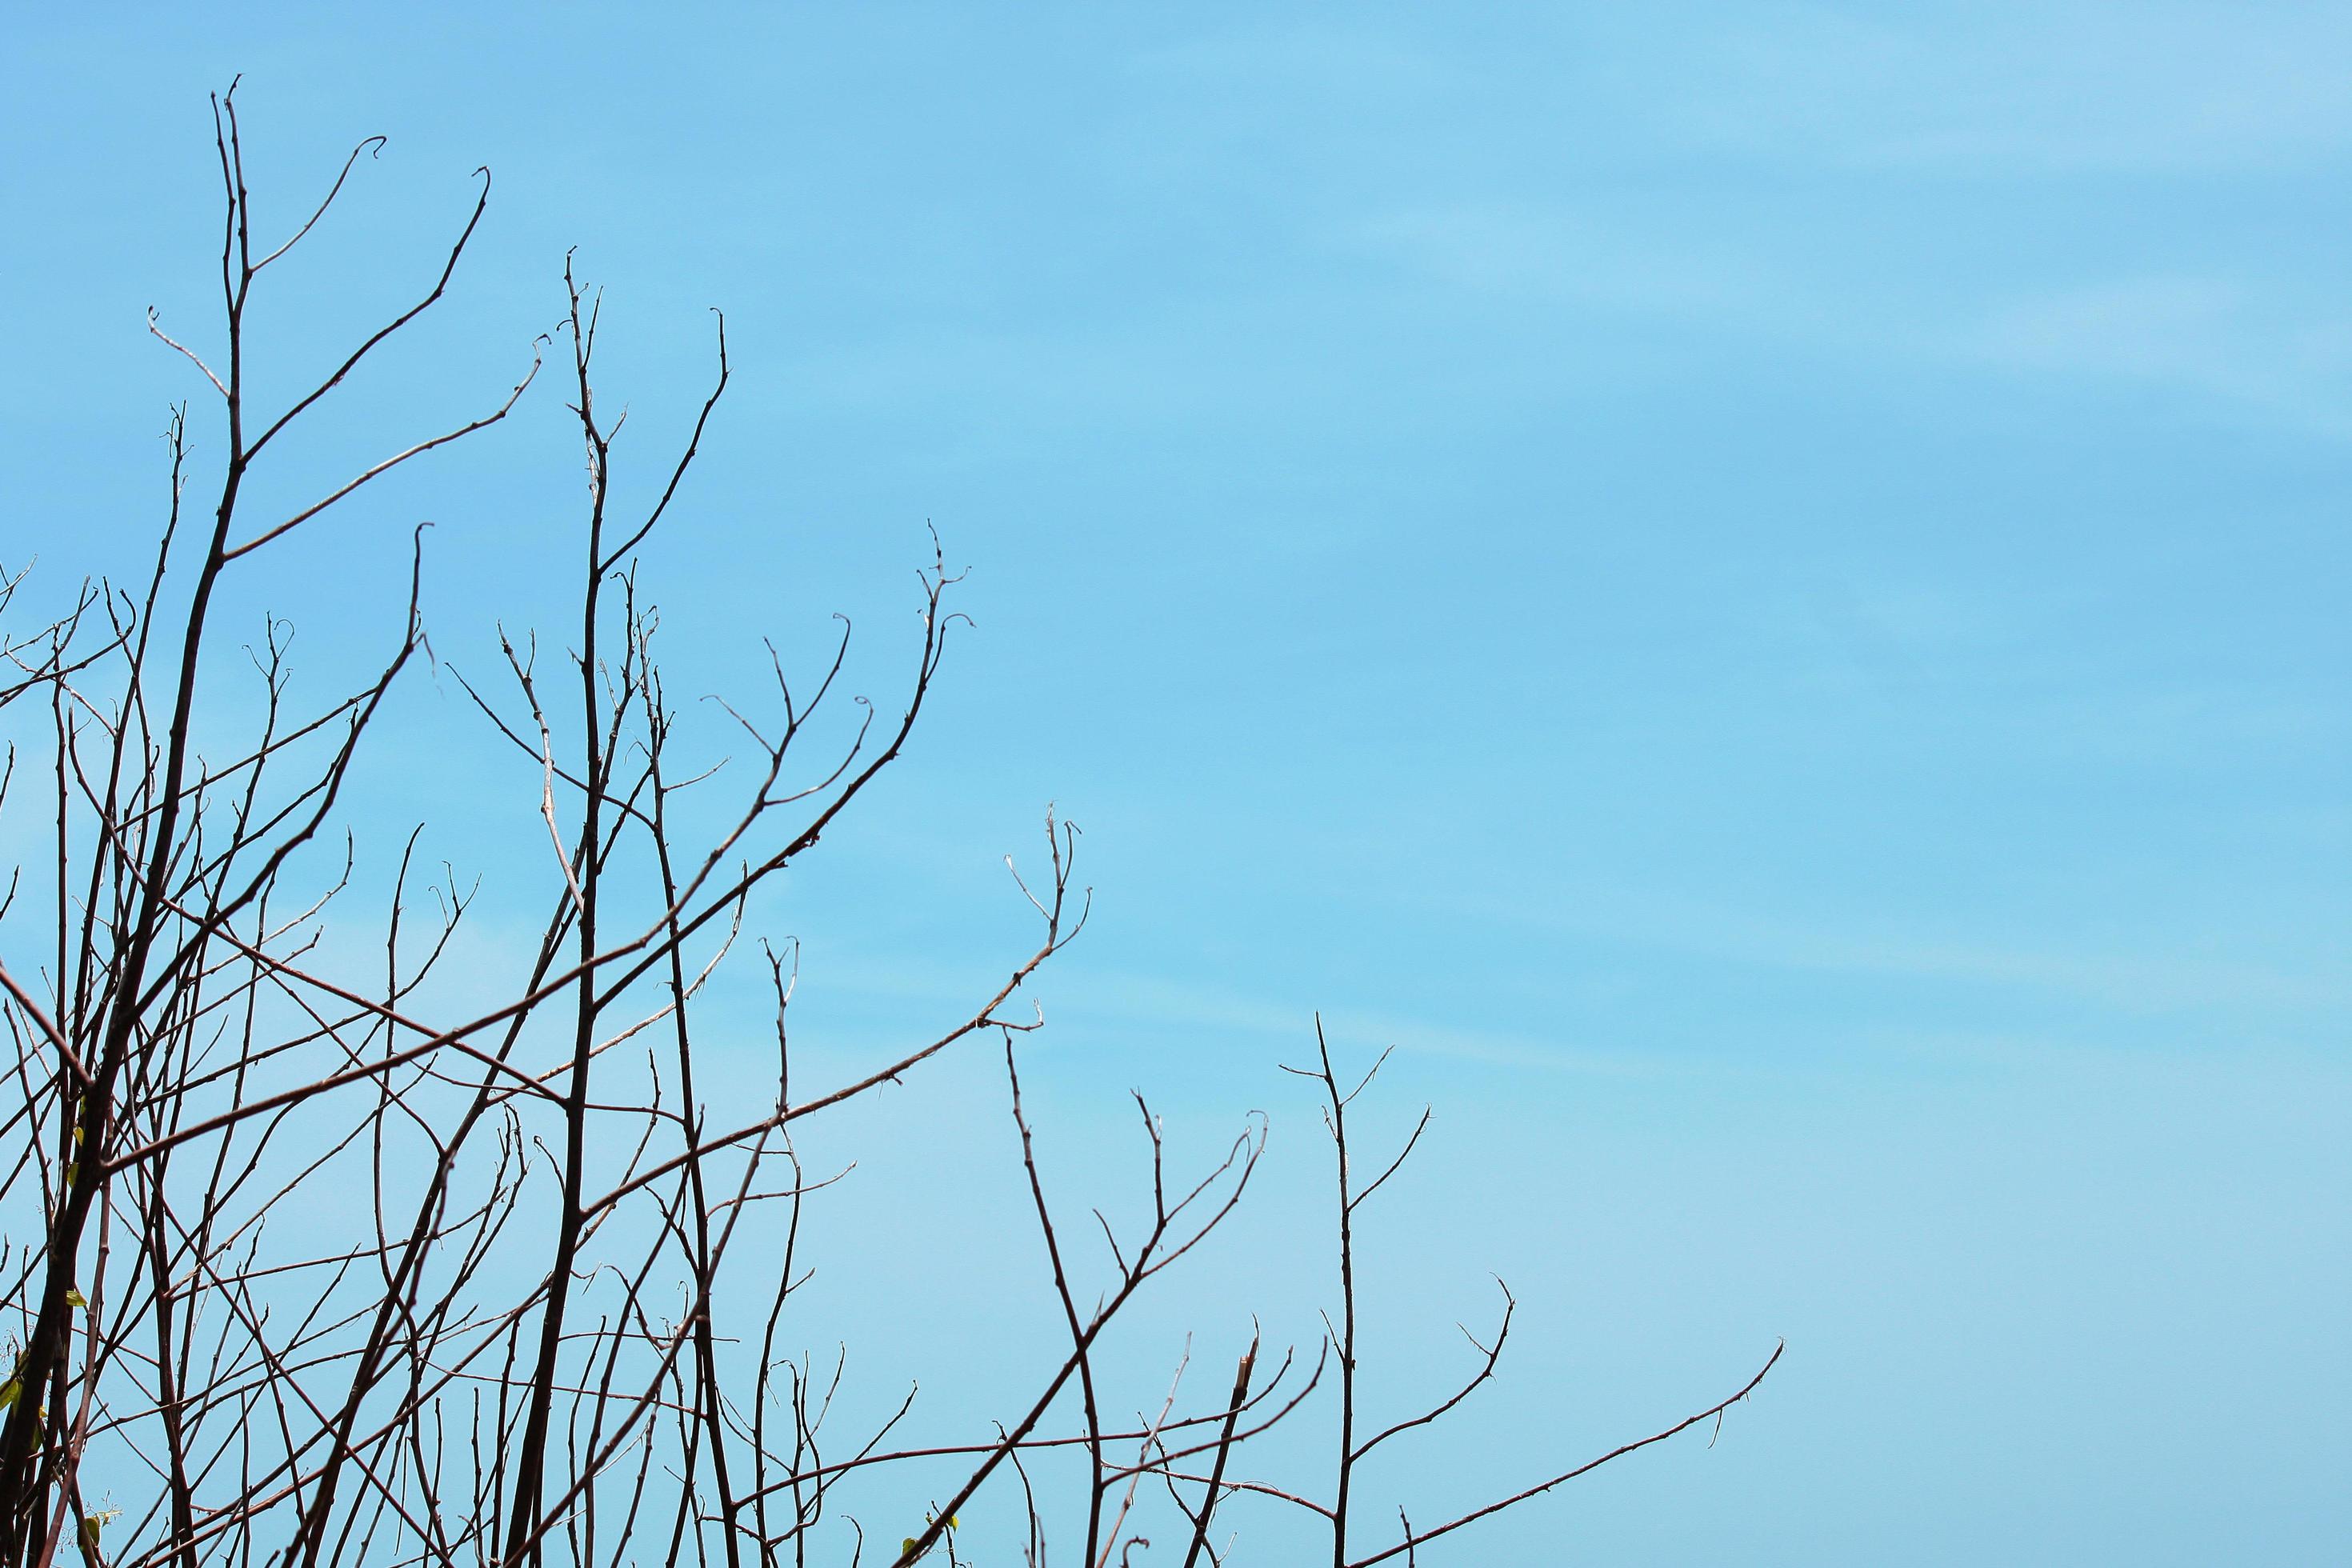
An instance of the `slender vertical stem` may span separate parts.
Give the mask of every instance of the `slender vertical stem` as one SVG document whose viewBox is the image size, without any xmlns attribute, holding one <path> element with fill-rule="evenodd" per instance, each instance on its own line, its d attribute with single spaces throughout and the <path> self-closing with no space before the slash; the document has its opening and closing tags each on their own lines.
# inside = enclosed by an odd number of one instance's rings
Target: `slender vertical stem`
<svg viewBox="0 0 2352 1568">
<path fill-rule="evenodd" d="M 597 425 L 589 375 L 596 313 L 582 321 L 581 297 L 567 260 L 566 276 L 578 398 L 575 406 L 588 454 L 591 492 L 578 663 L 582 685 L 584 801 L 573 874 L 577 904 L 575 930 L 579 960 L 572 1053 L 563 1107 L 562 1193 L 537 1356 L 518 1451 L 516 1480 L 503 1561 L 511 1568 L 539 1558 L 541 1496 L 563 1328 L 585 1215 L 582 1207 L 586 1151 L 589 1088 L 599 1009 L 595 966 L 602 863 L 599 851 L 606 768 L 599 689 L 598 638 L 603 578 L 603 532 L 609 474 L 609 439 Z"/>
<path fill-rule="evenodd" d="M 1255 1338 L 1240 1361 L 1213 1464 L 1207 1489 L 1182 1568 L 1194 1568 L 1206 1547 L 1212 1516 L 1220 1499 L 1224 1476 L 1240 1415 L 1247 1398 L 1249 1385 L 1258 1348 Z"/>
<path fill-rule="evenodd" d="M 1321 1077 L 1328 1092 L 1336 1159 L 1342 1321 L 1339 1353 L 1340 1410 L 1335 1499 L 1332 1512 L 1334 1568 L 1347 1568 L 1347 1534 L 1354 1461 L 1355 1392 L 1357 1370 L 1357 1308 L 1352 1250 L 1352 1200 L 1345 1114 L 1348 1097 L 1341 1093 L 1333 1069 L 1319 1013 L 1315 1020 Z"/>
</svg>

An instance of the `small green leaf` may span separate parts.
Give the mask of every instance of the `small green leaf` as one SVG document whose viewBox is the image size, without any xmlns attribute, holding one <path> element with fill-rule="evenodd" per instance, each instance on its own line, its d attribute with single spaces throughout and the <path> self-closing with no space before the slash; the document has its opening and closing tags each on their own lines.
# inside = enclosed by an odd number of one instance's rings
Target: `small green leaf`
<svg viewBox="0 0 2352 1568">
<path fill-rule="evenodd" d="M 102 1516 L 95 1513 L 85 1516 L 83 1522 L 83 1528 L 88 1540 L 93 1546 L 98 1543 L 104 1521 Z"/>
<path fill-rule="evenodd" d="M 22 1386 L 19 1380 L 11 1379 L 0 1384 L 0 1410 L 4 1410 L 13 1405 L 20 1395 Z"/>
<path fill-rule="evenodd" d="M 960 1528 L 960 1522 L 958 1517 L 952 1514 L 949 1518 L 947 1522 L 950 1530 Z"/>
<path fill-rule="evenodd" d="M 67 1303 L 70 1308 L 86 1309 L 88 1304 L 86 1300 L 78 1288 L 69 1288 L 65 1298 Z"/>
<path fill-rule="evenodd" d="M 901 1552 L 902 1556 L 913 1552 L 916 1545 L 916 1538 L 903 1538 Z"/>
</svg>

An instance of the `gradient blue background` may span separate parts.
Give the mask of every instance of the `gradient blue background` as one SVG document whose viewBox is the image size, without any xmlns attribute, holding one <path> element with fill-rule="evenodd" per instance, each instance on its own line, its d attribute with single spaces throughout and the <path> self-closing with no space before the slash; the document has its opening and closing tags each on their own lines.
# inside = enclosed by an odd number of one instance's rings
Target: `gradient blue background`
<svg viewBox="0 0 2352 1568">
<path fill-rule="evenodd" d="M 1373 1128 L 1439 1107 L 1420 1163 L 1370 1240 L 1385 1410 L 1442 1387 L 1500 1271 L 1526 1304 L 1515 1377 L 1465 1411 L 1461 1434 L 1376 1478 L 1366 1529 L 1585 1457 L 1727 1392 L 1785 1335 L 1789 1355 L 1718 1443 L 1654 1450 L 1427 1562 L 2337 1563 L 2352 1533 L 2352 748 L 2346 504 L 2352 470 L 2352 9 L 2263 5 L 1702 5 L 1457 7 L 119 7 L 13 19 L 0 268 L 0 561 L 39 552 L 48 585 L 134 565 L 157 512 L 163 408 L 199 384 L 143 334 L 143 307 L 205 340 L 216 209 L 205 94 L 239 70 L 261 211 L 294 219 L 360 135 L 393 138 L 260 317 L 262 392 L 283 394 L 429 269 L 482 162 L 498 174 L 490 217 L 440 318 L 368 375 L 274 479 L 282 496 L 495 400 L 560 313 L 562 251 L 609 289 L 604 381 L 646 482 L 701 397 L 712 304 L 728 310 L 737 378 L 680 515 L 646 559 L 682 689 L 745 686 L 764 632 L 805 658 L 841 608 L 858 619 L 857 689 L 896 689 L 933 520 L 973 616 L 912 760 L 771 914 L 806 941 L 806 1037 L 845 1070 L 977 996 L 1028 935 L 996 857 L 1031 853 L 1046 800 L 1082 823 L 1097 924 L 1046 975 L 1032 1089 L 1070 1200 L 1133 1188 L 1127 1088 L 1146 1088 L 1194 1152 L 1255 1106 L 1276 1119 L 1265 1202 L 1140 1331 L 1133 1400 L 1155 1403 L 1180 1326 L 1213 1369 L 1257 1310 L 1276 1340 L 1311 1340 L 1326 1284 L 1320 1131 L 1294 1081 L 1317 1007 L 1352 1058 L 1394 1042 Z M 985 1048 L 898 1100 L 917 1147 L 873 1151 L 830 1213 L 828 1285 L 879 1378 L 920 1374 L 944 1432 L 990 1408 L 1053 1337 Z M 238 586 L 234 614 L 287 613 L 322 672 L 383 642 L 408 525 L 429 517 L 436 651 L 487 668 L 491 619 L 557 626 L 579 485 L 556 385 L 542 383 L 510 425 L 391 484 Z M 526 774 L 435 818 L 441 852 L 538 898 L 552 888 Z M 362 820 L 406 825 L 403 762 L 496 761 L 440 677 L 394 712 L 388 764 L 362 782 Z"/>
</svg>

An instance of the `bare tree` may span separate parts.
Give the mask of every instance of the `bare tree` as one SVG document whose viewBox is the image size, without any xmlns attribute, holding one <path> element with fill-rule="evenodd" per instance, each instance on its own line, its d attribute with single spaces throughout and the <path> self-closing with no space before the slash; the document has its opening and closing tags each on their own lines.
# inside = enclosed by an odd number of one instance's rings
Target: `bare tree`
<svg viewBox="0 0 2352 1568">
<path fill-rule="evenodd" d="M 1100 1222 L 1110 1272 L 1094 1286 L 1058 1226 L 1022 1100 L 1017 1044 L 1041 1019 L 1022 1003 L 1032 978 L 1086 923 L 1074 829 L 1047 815 L 1043 867 L 1016 888 L 1034 911 L 1036 938 L 965 1011 L 847 1080 L 810 1086 L 793 1071 L 794 949 L 757 943 L 773 1014 L 772 1090 L 757 1111 L 715 1118 L 695 1051 L 709 980 L 744 947 L 755 894 L 805 855 L 906 750 L 956 628 L 955 577 L 936 548 L 919 580 L 920 629 L 893 713 L 863 705 L 834 730 L 849 634 L 814 671 L 720 712 L 742 762 L 688 761 L 683 715 L 663 683 L 638 555 L 679 497 L 729 384 L 723 317 L 709 398 L 635 510 L 615 499 L 615 434 L 593 384 L 600 300 L 564 266 L 565 317 L 508 393 L 292 509 L 254 517 L 247 479 L 325 414 L 350 373 L 442 298 L 487 207 L 488 171 L 424 288 L 283 407 L 255 405 L 248 310 L 269 270 L 329 216 L 371 138 L 279 244 L 257 239 L 234 89 L 213 101 L 223 205 L 222 330 L 209 351 L 150 329 L 204 378 L 223 435 L 208 508 L 183 507 L 198 479 L 184 407 L 170 420 L 168 482 L 153 559 L 131 587 L 101 579 L 0 642 L 9 731 L 0 810 L 38 813 L 48 848 L 16 868 L 0 899 L 0 1021 L 15 1051 L 0 1213 L 10 1370 L 0 1388 L 0 1562 L 45 1568 L 68 1551 L 91 1568 L 436 1563 L 860 1562 L 868 1542 L 841 1500 L 857 1492 L 921 1526 L 875 1546 L 882 1561 L 958 1556 L 961 1512 L 991 1482 L 1020 1489 L 1027 1561 L 1044 1563 L 1056 1496 L 1087 1568 L 1129 1560 L 1150 1509 L 1172 1510 L 1190 1564 L 1221 1560 L 1212 1528 L 1234 1497 L 1276 1499 L 1328 1521 L 1335 1568 L 1390 1559 L 1725 1411 L 1761 1382 L 1668 1428 L 1460 1517 L 1351 1556 L 1357 1466 L 1379 1446 L 1439 1422 L 1496 1372 L 1513 1302 L 1459 1390 L 1425 1412 L 1360 1436 L 1354 1221 L 1420 1135 L 1367 1184 L 1352 1183 L 1346 1091 L 1318 1034 L 1315 1081 L 1339 1158 L 1339 1317 L 1323 1345 L 1263 1370 L 1255 1341 L 1204 1404 L 1186 1405 L 1181 1365 L 1152 1415 L 1117 1421 L 1101 1346 L 1124 1309 L 1235 1211 L 1266 1142 L 1258 1117 L 1193 1175 L 1172 1171 L 1157 1119 L 1139 1096 L 1150 1194 L 1139 1235 Z M 275 618 L 255 649 L 259 724 L 214 755 L 199 745 L 205 684 L 225 662 L 215 602 L 224 583 L 386 473 L 504 420 L 552 354 L 589 476 L 566 657 L 542 663 L 535 637 L 501 638 L 495 681 L 449 668 L 535 795 L 549 861 L 534 952 L 502 1001 L 455 1014 L 431 982 L 467 937 L 477 888 L 419 869 L 419 837 L 373 842 L 343 797 L 388 694 L 423 652 L 421 529 L 390 638 L 371 673 L 338 699 L 300 710 Z M 794 1129 L 985 1036 L 1002 1048 L 1012 1126 L 1067 1342 L 1002 1425 L 920 1445 L 899 1436 L 913 1394 L 871 1429 L 836 1438 L 828 1426 L 847 1360 L 785 1353 L 805 1201 L 835 1178 L 804 1167 Z M 1236 1473 L 1236 1456 L 1269 1426 L 1337 1408 L 1330 1500 Z M 747 1279 L 727 1265 L 753 1213 L 783 1239 L 781 1267 Z M 329 914 L 373 931 L 371 958 L 338 960 Z M 1030 1467 L 1066 1458 L 1078 1473 L 1042 1502 Z M 345 911 L 374 875 L 389 886 L 377 912 Z M 0 575 L 0 611 L 15 616 L 23 572 Z"/>
</svg>

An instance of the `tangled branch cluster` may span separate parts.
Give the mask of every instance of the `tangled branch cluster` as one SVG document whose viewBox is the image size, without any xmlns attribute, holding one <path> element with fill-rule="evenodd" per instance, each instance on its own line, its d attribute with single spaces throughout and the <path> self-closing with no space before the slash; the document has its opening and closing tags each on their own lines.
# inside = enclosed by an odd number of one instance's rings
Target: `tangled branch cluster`
<svg viewBox="0 0 2352 1568">
<path fill-rule="evenodd" d="M 210 360 L 150 326 L 210 383 L 225 429 L 218 495 L 208 514 L 183 515 L 193 476 L 184 409 L 172 420 L 169 510 L 142 586 L 90 584 L 62 614 L 0 636 L 0 703 L 12 716 L 0 810 L 37 814 L 51 846 L 0 894 L 0 1022 L 14 1050 L 0 1217 L 7 1374 L 0 1391 L 0 1563 L 45 1568 L 67 1552 L 94 1568 L 674 1563 L 858 1562 L 870 1543 L 837 1500 L 854 1479 L 913 1471 L 934 1500 L 919 1531 L 872 1543 L 883 1561 L 958 1556 L 961 1510 L 1009 1470 L 1024 1500 L 1027 1561 L 1043 1563 L 1049 1534 L 1030 1465 L 1074 1455 L 1085 1474 L 1069 1531 L 1088 1568 L 1138 1550 L 1141 1510 L 1172 1508 L 1192 1564 L 1220 1560 L 1212 1521 L 1235 1497 L 1276 1500 L 1328 1523 L 1336 1568 L 1391 1559 L 1590 1469 L 1575 1468 L 1461 1517 L 1359 1550 L 1357 1469 L 1379 1447 L 1442 1420 L 1496 1372 L 1513 1302 L 1458 1391 L 1360 1438 L 1354 1219 L 1413 1145 L 1360 1191 L 1349 1184 L 1349 1104 L 1327 1048 L 1311 1068 L 1338 1157 L 1339 1319 L 1318 1352 L 1262 1373 L 1255 1342 L 1204 1408 L 1182 1409 L 1181 1378 L 1151 1418 L 1113 1423 L 1097 1350 L 1124 1308 L 1235 1211 L 1265 1143 L 1255 1121 L 1200 1175 L 1172 1175 L 1150 1107 L 1150 1218 L 1139 1237 L 1111 1230 L 1109 1282 L 1090 1289 L 1061 1237 L 1019 1091 L 1020 993 L 1086 922 L 1073 829 L 1048 817 L 1035 945 L 966 1014 L 846 1081 L 808 1086 L 793 1072 L 792 950 L 762 949 L 773 1011 L 773 1098 L 716 1120 L 697 1078 L 697 1021 L 707 984 L 740 945 L 754 895 L 810 850 L 908 745 L 956 623 L 942 555 L 921 574 L 922 637 L 895 719 L 866 707 L 839 747 L 812 757 L 812 720 L 835 705 L 848 636 L 805 689 L 783 675 L 757 713 L 725 709 L 751 743 L 750 777 L 682 768 L 635 557 L 677 497 L 729 381 L 722 318 L 714 387 L 650 509 L 623 516 L 610 504 L 614 438 L 592 387 L 598 303 L 566 270 L 565 379 L 590 477 L 570 658 L 542 671 L 533 640 L 502 641 L 500 680 L 464 689 L 533 771 L 552 865 L 532 957 L 505 1000 L 458 1020 L 441 1016 L 426 981 L 467 941 L 473 889 L 420 882 L 405 841 L 367 963 L 336 963 L 321 936 L 326 911 L 357 898 L 342 797 L 386 695 L 422 649 L 420 533 L 398 633 L 372 677 L 319 711 L 293 711 L 279 622 L 255 655 L 265 699 L 257 729 L 226 763 L 198 752 L 199 677 L 215 660 L 216 590 L 382 475 L 504 419 L 541 372 L 541 358 L 491 410 L 396 452 L 290 512 L 250 519 L 246 480 L 373 351 L 441 299 L 486 208 L 488 176 L 431 285 L 280 412 L 251 405 L 247 310 L 267 272 L 327 216 L 368 142 L 289 239 L 257 256 L 234 89 L 214 104 L 224 205 L 222 350 Z M 837 1444 L 826 1430 L 844 1368 L 782 1353 L 811 1177 L 795 1150 L 795 1128 L 981 1035 L 1000 1042 L 1026 1181 L 1068 1344 L 1017 1415 L 958 1442 L 892 1447 L 901 1417 Z M 1254 1436 L 1336 1403 L 1338 1434 L 1328 1492 L 1245 1478 L 1238 1461 Z M 785 1238 L 781 1269 L 753 1279 L 727 1265 L 751 1214 Z M 683 792 L 732 792 L 701 837 L 679 826 Z M 1714 1418 L 1756 1387 L 1739 1393 L 1617 1454 Z"/>
</svg>

